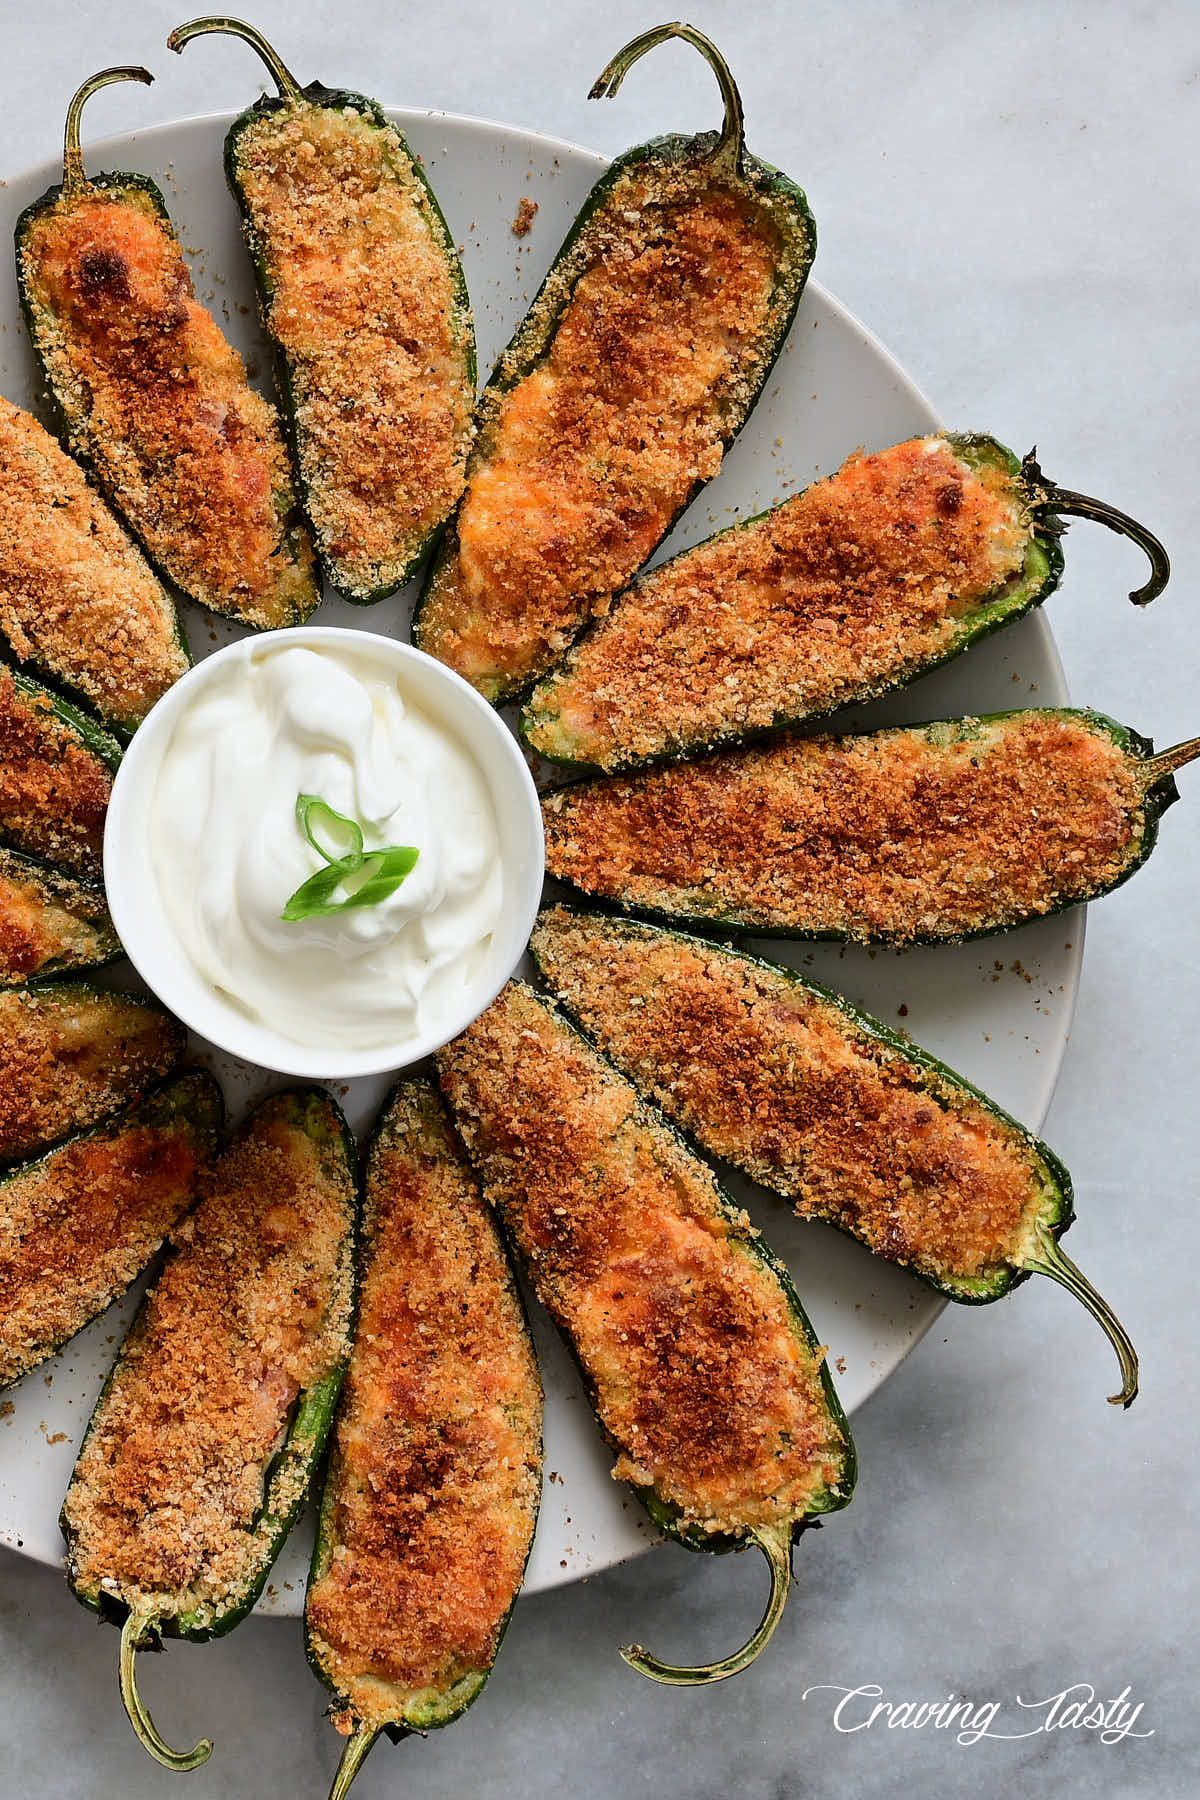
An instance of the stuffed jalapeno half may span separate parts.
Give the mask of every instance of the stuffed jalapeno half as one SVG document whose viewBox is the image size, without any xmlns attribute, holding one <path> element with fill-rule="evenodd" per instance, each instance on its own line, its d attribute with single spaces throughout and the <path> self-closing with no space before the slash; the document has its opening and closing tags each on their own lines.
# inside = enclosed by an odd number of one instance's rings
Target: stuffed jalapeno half
<svg viewBox="0 0 1200 1800">
<path fill-rule="evenodd" d="M 1156 754 L 1149 740 L 1097 712 L 1067 708 L 1019 711 L 844 737 L 795 738 L 623 776 L 564 786 L 544 799 L 547 871 L 595 898 L 666 922 L 765 935 L 894 944 L 956 942 L 1000 932 L 1107 893 L 1130 877 L 1154 849 L 1160 815 L 1178 796 L 1172 772 L 1200 753 L 1200 740 Z"/>
<path fill-rule="evenodd" d="M 1062 570 L 1061 519 L 1075 511 L 1134 537 L 1152 559 L 1152 578 L 1132 599 L 1147 602 L 1165 585 L 1170 566 L 1159 542 L 1123 513 L 1049 484 L 1031 457 L 1022 463 L 994 439 L 979 435 L 935 434 L 850 458 L 836 474 L 670 560 L 628 588 L 533 693 L 522 719 L 523 736 L 537 754 L 563 764 L 614 771 L 752 740 L 904 686 L 1040 604 L 1056 586 Z"/>
<path fill-rule="evenodd" d="M 30 981 L 99 968 L 121 957 L 122 947 L 110 918 L 101 885 L 76 879 L 40 860 L 0 847 L 0 990 Z"/>
<path fill-rule="evenodd" d="M 90 719 L 36 681 L 0 663 L 0 844 L 58 865 L 69 874 L 98 881 L 102 873 L 103 832 L 112 782 L 121 754 L 119 743 Z"/>
<path fill-rule="evenodd" d="M 69 1583 L 78 1600 L 121 1628 L 120 1688 L 129 1721 L 146 1750 L 168 1769 L 194 1769 L 212 1753 L 207 1739 L 183 1753 L 165 1745 L 136 1690 L 135 1651 L 168 1635 L 203 1641 L 230 1631 L 252 1607 L 307 1494 L 330 1425 L 348 1352 L 353 1304 L 356 1203 L 353 1142 L 338 1106 L 324 1090 L 312 1087 L 273 1095 L 256 1108 L 213 1169 L 195 1212 L 174 1231 L 171 1253 L 133 1322 L 89 1423 L 61 1512 Z"/>
<path fill-rule="evenodd" d="M 790 180 L 744 150 L 741 102 L 727 67 L 711 42 L 690 27 L 672 23 L 644 33 L 616 56 L 593 88 L 593 96 L 615 93 L 627 70 L 644 52 L 676 36 L 695 46 L 714 68 L 726 105 L 721 132 L 659 138 L 622 154 L 596 184 L 480 399 L 465 493 L 432 562 L 414 624 L 414 642 L 453 667 L 494 703 L 516 698 L 555 663 L 579 630 L 644 563 L 700 486 L 717 474 L 725 450 L 752 410 L 791 323 L 815 252 L 815 229 L 804 194 Z"/>
<path fill-rule="evenodd" d="M 158 1252 L 166 1235 L 192 1205 L 218 1139 L 222 1116 L 220 1089 L 203 1071 L 186 1071 L 161 1085 L 133 1108 L 0 1177 L 0 1388 L 8 1385 L 45 1360 L 122 1294 Z"/>
<path fill-rule="evenodd" d="M 539 1299 L 553 1316 L 579 1363 L 602 1429 L 617 1455 L 613 1476 L 629 1483 L 662 1530 L 689 1549 L 720 1552 L 757 1544 L 771 1565 L 772 1591 L 761 1626 L 736 1654 L 704 1667 L 676 1669 L 636 1646 L 622 1653 L 640 1672 L 675 1685 L 693 1685 L 734 1675 L 757 1657 L 776 1626 L 787 1595 L 794 1538 L 809 1519 L 847 1504 L 856 1474 L 851 1437 L 818 1345 L 784 1267 L 674 1130 L 555 1008 L 520 983 L 510 983 L 487 1011 L 437 1056 L 439 1076 L 470 1154 Z"/>
<path fill-rule="evenodd" d="M 109 727 L 128 736 L 166 689 L 189 667 L 190 659 L 174 601 L 78 465 L 32 415 L 0 397 L 0 640 L 14 660 L 57 682 L 93 708 Z"/>
<path fill-rule="evenodd" d="M 130 994 L 96 988 L 77 980 L 0 991 L 0 1164 L 24 1158 L 66 1136 L 85 1129 L 128 1104 L 180 1062 L 186 1047 L 186 1031 L 162 1005 Z"/>
<path fill-rule="evenodd" d="M 280 421 L 271 403 L 250 387 L 242 360 L 199 301 L 159 188 L 145 175 L 122 171 L 86 178 L 79 145 L 80 112 L 88 97 L 107 82 L 152 79 L 142 68 L 104 69 L 81 86 L 67 110 L 63 182 L 24 210 L 16 225 L 17 282 L 29 335 L 68 446 L 83 460 L 162 576 L 188 598 L 257 629 L 299 624 L 312 612 L 319 598 L 311 540 L 301 520 Z"/>
<path fill-rule="evenodd" d="M 475 396 L 474 330 L 466 288 L 454 242 L 420 163 L 378 103 L 359 94 L 314 83 L 302 88 L 256 29 L 230 18 L 202 18 L 175 29 L 167 41 L 178 52 L 197 35 L 217 31 L 241 37 L 255 48 L 276 81 L 278 94 L 262 97 L 236 119 L 225 140 L 225 172 L 239 208 L 257 281 L 263 324 L 272 342 L 301 491 L 325 580 L 352 602 L 370 605 L 406 583 L 463 491 Z"/>
<path fill-rule="evenodd" d="M 530 945 L 538 966 L 560 1002 L 625 1074 L 702 1148 L 793 1203 L 798 1215 L 829 1221 L 957 1302 L 980 1303 L 997 1300 L 1034 1272 L 1050 1275 L 1083 1301 L 1105 1330 L 1118 1354 L 1123 1382 L 1112 1403 L 1129 1406 L 1137 1392 L 1137 1357 L 1123 1328 L 1060 1247 L 1059 1238 L 1073 1221 L 1071 1178 L 1055 1154 L 962 1077 L 852 1004 L 796 970 L 661 927 L 558 906 L 542 914 Z"/>
<path fill-rule="evenodd" d="M 381 1730 L 395 1739 L 450 1724 L 475 1700 L 488 1678 L 519 1591 L 536 1524 L 541 1488 L 542 1389 L 525 1314 L 500 1235 L 432 1083 L 412 1079 L 399 1085 L 385 1106 L 367 1156 L 358 1322 L 323 1495 L 306 1606 L 306 1637 L 310 1663 L 335 1696 L 330 1716 L 347 1741 L 332 1793 L 341 1800 Z"/>
</svg>

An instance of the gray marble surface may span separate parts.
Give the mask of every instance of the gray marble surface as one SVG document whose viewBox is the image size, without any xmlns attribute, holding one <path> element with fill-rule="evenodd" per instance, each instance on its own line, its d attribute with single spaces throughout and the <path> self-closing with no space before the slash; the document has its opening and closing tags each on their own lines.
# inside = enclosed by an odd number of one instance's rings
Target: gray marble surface
<svg viewBox="0 0 1200 1800">
<path fill-rule="evenodd" d="M 1197 1615 L 1194 1288 L 1200 1240 L 1195 1084 L 1199 775 L 1190 773 L 1148 869 L 1092 913 L 1075 1030 L 1045 1133 L 1075 1171 L 1081 1217 L 1070 1246 L 1122 1313 L 1142 1351 L 1143 1395 L 1127 1416 L 1104 1405 L 1111 1362 L 1091 1322 L 1046 1282 L 988 1310 L 952 1309 L 855 1421 L 863 1472 L 856 1503 L 798 1550 L 799 1588 L 770 1653 L 738 1682 L 695 1694 L 660 1691 L 623 1668 L 613 1646 L 644 1633 L 668 1656 L 722 1649 L 752 1620 L 761 1578 L 748 1559 L 707 1559 L 668 1549 L 575 1587 L 522 1603 L 485 1699 L 443 1738 L 378 1749 L 355 1791 L 370 1796 L 632 1795 L 695 1800 L 1045 1794 L 1174 1800 L 1200 1792 L 1193 1656 Z M 950 419 L 1040 447 L 1045 465 L 1074 486 L 1115 497 L 1160 528 L 1176 560 L 1173 588 L 1147 615 L 1123 602 L 1138 559 L 1097 531 L 1077 530 L 1053 620 L 1075 698 L 1107 709 L 1165 742 L 1200 731 L 1196 335 L 1200 43 L 1193 4 L 840 4 L 759 0 L 756 6 L 704 3 L 689 16 L 721 41 L 741 78 L 754 148 L 804 181 L 821 225 L 818 276 L 878 332 Z M 300 71 L 369 88 L 385 99 L 511 119 L 614 151 L 658 127 L 693 127 L 712 112 L 708 78 L 683 55 L 664 54 L 606 109 L 584 104 L 586 84 L 616 45 L 656 16 L 643 2 L 483 5 L 257 0 L 252 14 Z M 100 1632 L 66 1596 L 59 1575 L 6 1554 L 0 1562 L 0 1680 L 3 1792 L 29 1800 L 161 1795 L 172 1781 L 138 1749 L 116 1704 L 113 1634 Z M 324 1792 L 336 1750 L 293 1623 L 250 1622 L 224 1643 L 176 1647 L 145 1669 L 146 1693 L 168 1737 L 211 1726 L 218 1752 L 185 1786 L 193 1800 Z M 147 59 L 163 76 L 157 89 L 91 120 L 94 130 L 222 107 L 237 81 L 214 97 L 210 56 L 170 60 L 161 46 L 177 3 L 6 3 L 0 173 L 53 155 L 64 101 L 82 74 L 109 61 Z M 1034 1734 L 962 1744 L 945 1728 L 836 1730 L 833 1692 L 805 1693 L 811 1684 L 876 1685 L 886 1700 L 999 1702 L 991 1732 Z M 1040 1730 L 1046 1711 L 1017 1709 L 1078 1683 L 1144 1704 L 1131 1737 L 1105 1745 L 1094 1728 Z"/>
</svg>

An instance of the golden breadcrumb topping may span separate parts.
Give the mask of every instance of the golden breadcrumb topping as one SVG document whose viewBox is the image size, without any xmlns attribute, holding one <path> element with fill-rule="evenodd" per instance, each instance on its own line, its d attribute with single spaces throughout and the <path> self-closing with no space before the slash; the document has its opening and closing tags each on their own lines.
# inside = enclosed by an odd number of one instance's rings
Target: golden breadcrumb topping
<svg viewBox="0 0 1200 1800">
<path fill-rule="evenodd" d="M 70 982 L 40 989 L 0 992 L 0 1161 L 23 1158 L 39 1147 L 87 1127 L 130 1102 L 154 1080 L 165 1075 L 182 1056 L 186 1040 L 183 1028 L 169 1015 L 126 994 L 97 991 Z"/>
<path fill-rule="evenodd" d="M 529 235 L 539 209 L 539 203 L 524 195 L 520 200 L 511 225 L 512 234 L 519 239 Z"/>
<path fill-rule="evenodd" d="M 249 387 L 243 362 L 197 300 L 177 239 L 146 193 L 92 188 L 62 198 L 30 221 L 18 255 L 33 315 L 33 335 L 76 445 L 94 466 L 100 481 L 157 562 L 184 591 L 210 608 L 263 627 L 298 623 L 317 603 L 311 544 L 288 524 L 297 504 L 278 419 L 271 403 Z"/>
<path fill-rule="evenodd" d="M 174 607 L 140 552 L 71 459 L 33 416 L 0 397 L 0 630 L 18 661 L 29 660 L 78 691 L 105 717 L 128 729 L 134 728 L 158 698 L 189 666 L 178 636 Z"/>
<path fill-rule="evenodd" d="M 455 290 L 444 229 L 398 133 L 355 111 L 302 102 L 264 113 L 239 132 L 236 176 L 269 278 L 266 322 L 287 361 L 306 504 L 322 556 L 335 585 L 358 599 L 401 581 L 432 530 L 449 514 L 462 491 L 474 400 L 470 322 Z"/>
<path fill-rule="evenodd" d="M 141 1107 L 85 1138 L 77 1139 L 0 1181 L 0 1385 L 7 1384 L 41 1361 L 112 1302 L 131 1283 L 158 1250 L 167 1232 L 191 1205 L 201 1170 L 211 1149 L 208 1135 L 188 1115 L 189 1096 L 208 1078 L 186 1077 Z"/>
<path fill-rule="evenodd" d="M 845 1446 L 823 1395 L 819 1354 L 809 1349 L 778 1275 L 756 1255 L 750 1223 L 724 1200 L 710 1171 L 638 1101 L 629 1084 L 537 996 L 511 982 L 489 1009 L 439 1056 L 439 1072 L 485 1186 L 521 1253 L 539 1298 L 564 1330 L 583 1366 L 603 1428 L 619 1452 L 613 1475 L 654 1492 L 692 1529 L 725 1534 L 799 1518 L 838 1481 Z"/>
<path fill-rule="evenodd" d="M 634 923 L 577 915 L 559 907 L 541 915 L 531 946 L 552 988 L 616 1063 L 705 1149 L 795 1202 L 797 1212 L 846 1228 L 880 1254 L 932 1276 L 984 1277 L 1018 1263 L 1054 1185 L 1031 1137 L 945 1076 L 870 1032 L 833 999 L 738 953 Z"/>
<path fill-rule="evenodd" d="M 718 535 L 637 582 L 534 695 L 526 723 L 531 746 L 542 753 L 616 769 L 679 748 L 759 731 L 872 694 L 948 653 L 965 620 L 1022 568 L 1029 530 L 1018 484 L 991 462 L 973 468 L 941 437 L 926 437 L 850 459 L 835 476 L 809 488 L 753 523 Z"/>
<path fill-rule="evenodd" d="M 0 835 L 17 849 L 46 858 L 73 873 L 97 879 L 101 876 L 104 821 L 112 785 L 111 771 L 56 714 L 48 697 L 19 689 L 10 670 L 0 666 Z"/>
<path fill-rule="evenodd" d="M 420 642 L 493 699 L 519 689 L 554 664 L 583 622 L 629 579 L 651 553 L 696 487 L 718 472 L 726 439 L 746 410 L 780 324 L 772 302 L 785 251 L 769 206 L 716 181 L 707 162 L 683 164 L 668 173 L 652 161 L 626 169 L 548 282 L 508 356 L 515 360 L 530 336 L 545 333 L 545 353 L 515 385 L 502 379 L 481 402 L 480 435 L 448 560 L 438 568 L 419 617 Z"/>
<path fill-rule="evenodd" d="M 353 1184 L 343 1162 L 329 1158 L 295 1118 L 289 1096 L 262 1105 L 211 1172 L 197 1210 L 173 1233 L 176 1249 L 134 1323 L 85 1439 L 63 1511 L 72 1584 L 85 1595 L 108 1595 L 151 1620 L 201 1610 L 215 1618 L 239 1600 L 276 1552 L 274 1519 L 297 1503 L 309 1470 L 281 1464 L 288 1491 L 273 1490 L 271 1511 L 263 1516 L 265 1476 L 272 1458 L 284 1443 L 298 1395 L 334 1372 L 344 1351 L 351 1309 L 349 1222 Z"/>
<path fill-rule="evenodd" d="M 369 1164 L 359 1321 L 341 1408 L 322 1523 L 322 1561 L 306 1600 L 310 1642 L 339 1699 L 334 1721 L 348 1731 L 356 1718 L 378 1725 L 439 1701 L 457 1684 L 491 1668 L 505 1619 L 519 1590 L 536 1519 L 540 1489 L 542 1395 L 536 1362 L 502 1242 L 433 1090 L 423 1082 L 402 1087 L 387 1115 Z"/>
<path fill-rule="evenodd" d="M 1033 711 L 993 721 L 967 721 L 845 738 L 814 737 L 561 789 L 544 801 L 547 870 L 587 891 L 640 908 L 758 928 L 873 940 L 951 939 L 1016 923 L 1089 896 L 1118 879 L 1138 850 L 1145 825 L 1144 790 L 1136 768 L 1105 728 L 1071 715 Z"/>
<path fill-rule="evenodd" d="M 48 868 L 34 869 L 14 854 L 0 847 L 0 985 L 8 985 L 40 975 L 93 965 L 111 957 L 120 948 L 101 892 Z"/>
</svg>

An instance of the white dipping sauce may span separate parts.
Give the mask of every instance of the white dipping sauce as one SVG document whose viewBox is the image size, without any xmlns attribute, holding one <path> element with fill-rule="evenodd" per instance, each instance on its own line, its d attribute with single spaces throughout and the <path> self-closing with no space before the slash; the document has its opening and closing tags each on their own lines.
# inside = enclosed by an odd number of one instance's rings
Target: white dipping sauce
<svg viewBox="0 0 1200 1800">
<path fill-rule="evenodd" d="M 151 799 L 148 832 L 153 870 L 171 929 L 197 973 L 229 1002 L 277 1034 L 305 1047 L 364 1050 L 398 1043 L 451 1019 L 486 958 L 504 898 L 496 818 L 485 776 L 451 733 L 404 698 L 403 685 L 365 650 L 272 646 L 269 640 L 250 640 L 228 655 L 219 679 L 180 717 L 167 743 Z M 365 850 L 410 844 L 420 851 L 416 865 L 394 892 L 378 903 L 288 924 L 280 916 L 295 890 L 325 864 L 300 831 L 295 808 L 300 793 L 317 796 L 361 826 Z"/>
</svg>

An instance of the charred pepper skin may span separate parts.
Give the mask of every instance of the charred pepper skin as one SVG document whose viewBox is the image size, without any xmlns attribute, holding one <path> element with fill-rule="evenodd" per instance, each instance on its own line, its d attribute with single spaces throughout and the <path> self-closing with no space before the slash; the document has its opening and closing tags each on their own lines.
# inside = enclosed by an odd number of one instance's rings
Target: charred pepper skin
<svg viewBox="0 0 1200 1800">
<path fill-rule="evenodd" d="M 1151 562 L 1150 578 L 1130 599 L 1142 606 L 1161 593 L 1169 577 L 1169 561 L 1161 544 L 1145 527 L 1110 505 L 1061 489 L 1046 479 L 1031 452 L 1023 461 L 997 439 L 981 433 L 936 433 L 971 472 L 987 475 L 1001 484 L 1012 513 L 1023 520 L 1026 541 L 1021 569 L 970 604 L 948 642 L 927 654 L 896 653 L 895 665 L 871 676 L 844 679 L 817 701 L 781 707 L 767 720 L 749 727 L 730 719 L 703 727 L 673 726 L 668 706 L 655 716 L 657 742 L 650 749 L 622 742 L 618 728 L 613 742 L 588 756 L 586 742 L 577 751 L 564 746 L 560 695 L 571 696 L 582 660 L 594 652 L 602 668 L 605 641 L 620 627 L 623 595 L 617 596 L 608 614 L 592 622 L 555 669 L 539 681 L 522 712 L 519 732 L 529 748 L 546 761 L 581 772 L 617 773 L 764 740 L 792 729 L 817 724 L 848 705 L 866 703 L 901 690 L 1042 605 L 1059 586 L 1065 566 L 1061 540 L 1067 515 L 1089 518 L 1138 543 Z M 776 518 L 804 500 L 798 494 L 779 506 L 746 518 L 663 563 L 625 592 L 635 603 L 642 582 L 652 585 L 701 561 L 712 548 L 768 535 Z M 706 649 L 703 619 L 695 626 L 695 653 Z M 586 674 L 577 690 L 587 699 Z M 769 645 L 756 654 L 770 659 Z M 842 469 L 827 479 L 836 485 Z"/>
<path fill-rule="evenodd" d="M 278 94 L 264 94 L 234 120 L 226 136 L 223 155 L 226 181 L 237 205 L 256 283 L 261 321 L 272 344 L 277 385 L 294 466 L 308 517 L 314 528 L 317 558 L 325 583 L 349 602 L 366 607 L 377 603 L 400 589 L 412 576 L 445 525 L 445 515 L 429 525 L 404 558 L 366 585 L 352 576 L 317 527 L 310 480 L 306 476 L 305 431 L 294 366 L 270 323 L 276 288 L 268 238 L 255 222 L 242 171 L 242 144 L 261 120 L 282 117 L 302 106 L 355 116 L 375 131 L 397 138 L 399 151 L 422 196 L 428 226 L 440 252 L 452 288 L 453 328 L 462 356 L 468 413 L 473 402 L 477 371 L 473 318 L 465 278 L 451 232 L 423 165 L 377 101 L 358 92 L 314 81 L 301 87 L 258 31 L 233 18 L 201 18 L 176 28 L 166 41 L 178 53 L 196 36 L 209 32 L 227 32 L 249 42 L 265 60 L 279 86 Z"/>
<path fill-rule="evenodd" d="M 282 437 L 277 439 L 280 462 L 272 479 L 270 507 L 276 539 L 267 561 L 278 563 L 271 577 L 286 567 L 290 589 L 268 594 L 262 603 L 240 599 L 236 584 L 228 591 L 197 569 L 182 573 L 175 550 L 150 540 L 147 530 L 134 519 L 120 481 L 105 465 L 104 443 L 90 431 L 88 411 L 75 403 L 55 370 L 55 337 L 59 329 L 37 297 L 32 241 L 43 221 L 81 199 L 110 197 L 114 206 L 125 205 L 157 227 L 166 246 L 183 256 L 162 192 L 150 177 L 131 171 L 100 172 L 93 177 L 85 176 L 79 142 L 80 111 L 88 98 L 102 86 L 130 79 L 148 84 L 153 79 L 147 70 L 134 66 L 102 70 L 80 86 L 67 111 L 63 180 L 25 208 L 15 226 L 17 292 L 30 342 L 47 388 L 53 423 L 64 444 L 84 466 L 111 507 L 139 545 L 149 565 L 169 593 L 259 629 L 303 623 L 319 603 L 320 593 L 309 533 L 299 514 Z M 279 429 L 273 408 L 249 387 L 238 359 L 244 391 L 255 407 L 267 409 L 260 421 L 269 438 Z M 269 456 L 275 446 L 268 442 L 264 452 Z M 187 298 L 193 298 L 188 278 Z"/>
<path fill-rule="evenodd" d="M 738 407 L 729 409 L 720 433 L 725 453 L 746 423 L 768 379 L 793 322 L 816 254 L 816 224 L 804 191 L 785 174 L 744 148 L 741 100 L 727 67 L 711 42 L 692 27 L 672 24 L 643 33 L 614 58 L 590 91 L 589 98 L 613 97 L 630 65 L 646 51 L 676 36 L 699 48 L 717 74 L 727 109 L 720 133 L 664 135 L 634 147 L 617 157 L 596 183 L 562 243 L 537 294 L 482 391 L 476 410 L 477 437 L 467 468 L 468 493 L 472 473 L 486 458 L 505 397 L 546 361 L 577 286 L 591 265 L 586 263 L 574 270 L 569 285 L 555 300 L 556 292 L 586 231 L 601 217 L 617 186 L 633 172 L 667 180 L 678 170 L 708 165 L 748 199 L 775 209 L 782 241 L 771 302 L 771 320 L 754 374 Z M 459 556 L 456 524 L 462 501 L 434 550 L 413 618 L 412 639 L 417 646 L 436 656 L 434 615 L 439 581 Z M 545 661 L 479 690 L 497 706 L 523 698 L 551 665 Z M 707 481 L 697 477 L 659 534 L 659 543 Z M 576 622 L 575 635 L 586 624 L 586 610 Z"/>
</svg>

